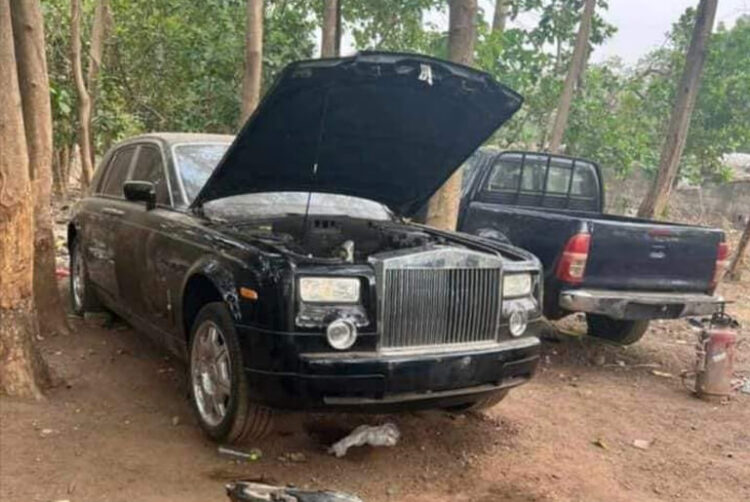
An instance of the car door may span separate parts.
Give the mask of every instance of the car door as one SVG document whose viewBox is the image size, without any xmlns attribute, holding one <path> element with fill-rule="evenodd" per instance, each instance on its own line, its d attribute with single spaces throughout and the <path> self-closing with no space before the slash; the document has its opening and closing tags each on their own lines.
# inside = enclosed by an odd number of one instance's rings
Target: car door
<svg viewBox="0 0 750 502">
<path fill-rule="evenodd" d="M 89 278 L 110 300 L 117 301 L 118 295 L 118 287 L 116 273 L 115 246 L 116 236 L 121 224 L 121 219 L 125 213 L 121 206 L 124 200 L 122 187 L 129 174 L 134 158 L 136 146 L 124 146 L 113 153 L 98 185 L 95 189 L 95 194 L 90 199 L 89 206 L 92 210 L 87 213 L 88 224 L 84 230 L 85 234 L 84 240 L 86 264 Z"/>
<path fill-rule="evenodd" d="M 172 307 L 167 282 L 168 276 L 164 256 L 165 237 L 168 238 L 169 217 L 172 212 L 172 197 L 165 170 L 165 165 L 161 147 L 158 143 L 139 144 L 133 168 L 128 181 L 146 181 L 154 184 L 156 196 L 156 206 L 152 209 L 147 208 L 145 203 L 128 201 L 126 210 L 127 214 L 117 238 L 116 250 L 117 258 L 117 276 L 120 294 L 133 314 L 153 327 L 161 343 L 170 343 L 165 337 L 170 330 Z"/>
</svg>

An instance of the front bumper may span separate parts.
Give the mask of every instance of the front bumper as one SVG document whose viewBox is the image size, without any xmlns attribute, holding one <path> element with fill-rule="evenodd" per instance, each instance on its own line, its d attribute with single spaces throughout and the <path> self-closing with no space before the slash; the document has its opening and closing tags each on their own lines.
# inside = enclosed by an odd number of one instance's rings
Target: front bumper
<svg viewBox="0 0 750 502">
<path fill-rule="evenodd" d="M 630 291 L 620 291 L 588 289 L 562 291 L 560 295 L 559 304 L 562 309 L 572 312 L 583 312 L 601 314 L 614 319 L 631 320 L 660 319 L 672 319 L 689 316 L 710 315 L 718 310 L 723 299 L 721 297 L 704 294 Z"/>
<path fill-rule="evenodd" d="M 333 410 L 382 413 L 404 410 L 436 408 L 465 404 L 500 390 L 517 386 L 529 380 L 535 372 L 539 359 L 539 339 L 535 336 L 525 336 L 518 339 L 504 341 L 491 347 L 479 349 L 464 348 L 436 353 L 424 352 L 386 355 L 376 352 L 304 353 L 287 362 L 288 370 L 264 370 L 246 366 L 246 372 L 253 399 L 269 406 L 282 409 Z M 538 322 L 528 327 L 535 330 Z"/>
</svg>

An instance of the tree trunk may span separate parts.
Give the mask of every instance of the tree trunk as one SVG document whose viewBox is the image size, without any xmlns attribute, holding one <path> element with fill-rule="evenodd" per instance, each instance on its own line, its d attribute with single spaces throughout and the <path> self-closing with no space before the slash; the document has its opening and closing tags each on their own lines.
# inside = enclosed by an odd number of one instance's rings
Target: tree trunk
<svg viewBox="0 0 750 502">
<path fill-rule="evenodd" d="M 700 78 L 707 52 L 707 44 L 713 27 L 717 6 L 717 0 L 701 0 L 699 4 L 682 76 L 678 89 L 667 132 L 660 156 L 659 170 L 656 178 L 639 209 L 638 216 L 644 218 L 661 217 L 664 213 L 673 185 L 676 179 L 680 160 L 685 144 L 692 114 L 700 84 Z"/>
<path fill-rule="evenodd" d="M 750 239 L 750 215 L 748 215 L 746 226 L 739 242 L 737 251 L 730 264 L 727 270 L 727 278 L 731 280 L 741 280 L 741 273 L 740 269 L 742 265 Z"/>
<path fill-rule="evenodd" d="M 336 56 L 341 56 L 341 44 L 343 33 L 342 21 L 341 6 L 341 0 L 337 0 L 336 21 L 335 46 L 335 52 Z"/>
<path fill-rule="evenodd" d="M 321 42 L 321 57 L 324 58 L 338 57 L 338 51 L 337 42 L 339 27 L 338 17 L 340 13 L 339 6 L 339 0 L 324 0 Z"/>
<path fill-rule="evenodd" d="M 559 152 L 566 127 L 576 84 L 579 80 L 586 57 L 592 20 L 597 0 L 585 0 L 584 9 L 582 15 L 572 58 L 564 84 L 563 90 L 558 103 L 557 111 L 551 135 L 548 150 L 553 153 Z"/>
<path fill-rule="evenodd" d="M 242 112 L 241 119 L 243 123 L 248 119 L 258 105 L 261 87 L 263 42 L 263 25 L 264 5 L 263 0 L 247 0 L 246 13 L 245 56 L 245 64 L 242 93 Z"/>
<path fill-rule="evenodd" d="M 109 0 L 99 0 L 96 5 L 91 35 L 89 54 L 90 54 L 88 71 L 87 76 L 87 85 L 90 95 L 90 101 L 91 113 L 89 119 L 89 129 L 91 138 L 89 147 L 91 156 L 91 163 L 93 167 L 96 163 L 96 154 L 94 137 L 93 132 L 93 114 L 95 109 L 98 92 L 98 78 L 103 58 L 105 44 L 110 30 L 110 13 Z"/>
<path fill-rule="evenodd" d="M 49 84 L 46 62 L 43 18 L 38 0 L 14 0 L 11 8 L 16 57 L 18 81 L 21 97 L 29 164 L 29 169 L 34 200 L 34 279 L 33 283 L 35 306 L 45 314 L 39 318 L 40 331 L 44 334 L 59 332 L 67 333 L 67 317 L 60 298 L 55 273 L 55 252 L 51 206 L 52 180 L 52 123 Z"/>
<path fill-rule="evenodd" d="M 451 61 L 469 66 L 473 65 L 475 34 L 475 22 L 477 10 L 477 0 L 451 0 L 449 6 L 449 57 Z M 427 216 L 427 224 L 441 229 L 452 230 L 456 227 L 460 197 L 462 172 L 459 168 L 448 180 L 430 199 Z"/>
<path fill-rule="evenodd" d="M 24 128 L 22 106 L 18 82 L 10 5 L 10 0 L 0 0 L 0 97 L 0 194 L 0 392 L 11 395 L 41 398 L 41 385 L 46 378 L 46 367 L 32 343 L 38 331 L 33 299 L 33 198 L 29 174 L 29 163 Z"/>
<path fill-rule="evenodd" d="M 500 33 L 504 32 L 509 11 L 510 5 L 510 0 L 496 0 L 492 26 L 492 33 Z"/>
<path fill-rule="evenodd" d="M 81 152 L 81 184 L 84 189 L 88 187 L 93 173 L 92 155 L 90 147 L 91 143 L 90 127 L 91 117 L 91 106 L 90 97 L 84 79 L 81 60 L 81 0 L 71 0 L 71 55 L 73 74 L 75 82 L 78 100 L 79 129 L 78 134 L 78 141 Z"/>
<path fill-rule="evenodd" d="M 58 190 L 60 195 L 65 198 L 67 197 L 69 184 L 70 160 L 70 149 L 67 144 L 63 144 L 59 153 L 59 171 Z"/>
<path fill-rule="evenodd" d="M 66 197 L 66 187 L 63 186 L 63 147 L 61 147 L 53 152 L 53 181 L 54 191 L 57 196 L 62 197 Z"/>
</svg>

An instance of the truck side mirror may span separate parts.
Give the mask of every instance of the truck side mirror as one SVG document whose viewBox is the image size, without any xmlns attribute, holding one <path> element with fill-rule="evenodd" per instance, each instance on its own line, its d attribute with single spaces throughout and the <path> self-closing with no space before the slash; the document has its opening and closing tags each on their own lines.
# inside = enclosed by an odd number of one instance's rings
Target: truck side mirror
<svg viewBox="0 0 750 502">
<path fill-rule="evenodd" d="M 136 202 L 145 202 L 147 210 L 150 210 L 154 208 L 156 204 L 156 193 L 155 186 L 153 183 L 145 181 L 126 181 L 123 186 L 123 192 L 126 200 Z"/>
</svg>

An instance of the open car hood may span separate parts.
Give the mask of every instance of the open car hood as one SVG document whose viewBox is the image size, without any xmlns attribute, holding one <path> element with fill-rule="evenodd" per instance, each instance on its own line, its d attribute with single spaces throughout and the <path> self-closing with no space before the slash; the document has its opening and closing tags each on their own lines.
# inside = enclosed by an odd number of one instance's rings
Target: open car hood
<svg viewBox="0 0 750 502">
<path fill-rule="evenodd" d="M 240 132 L 192 204 L 197 207 L 208 201 L 244 193 L 291 191 L 328 192 L 356 196 L 381 202 L 399 215 L 409 216 L 415 213 L 476 148 L 520 108 L 522 96 L 496 82 L 487 74 L 467 67 L 419 55 L 367 52 L 350 57 L 295 62 L 285 68 Z"/>
</svg>

